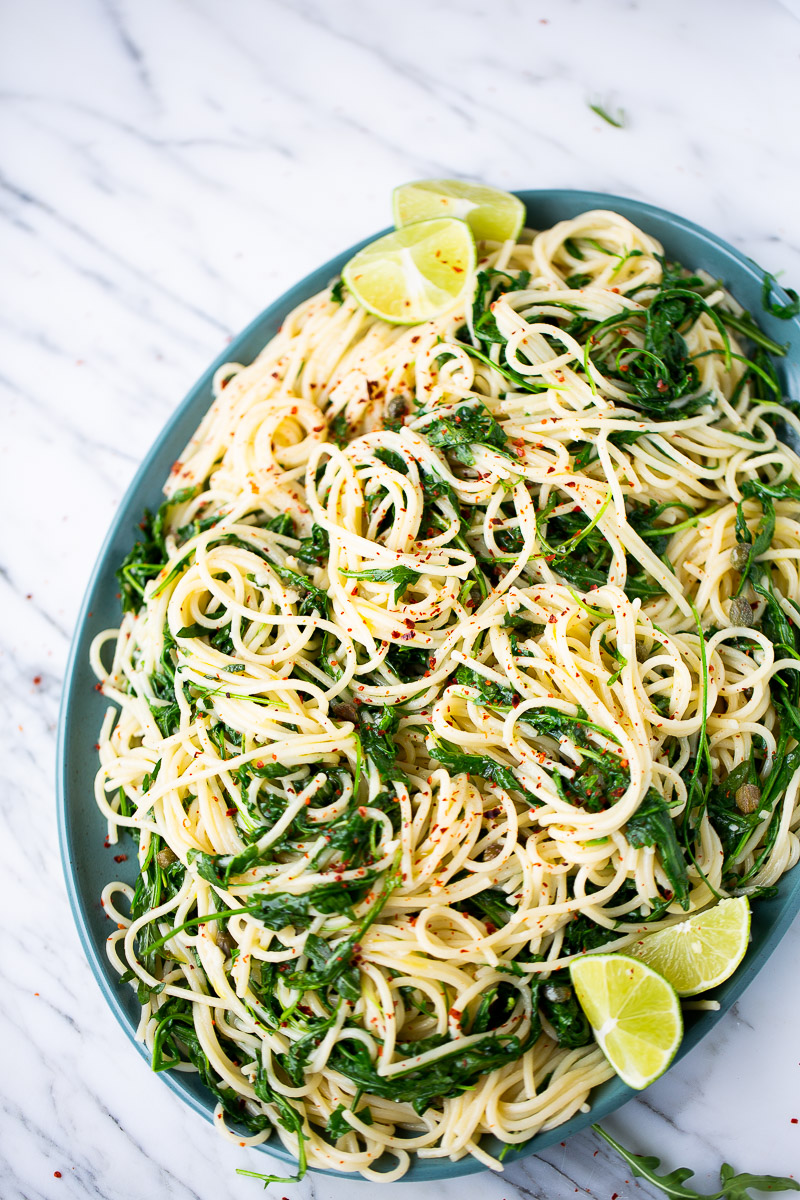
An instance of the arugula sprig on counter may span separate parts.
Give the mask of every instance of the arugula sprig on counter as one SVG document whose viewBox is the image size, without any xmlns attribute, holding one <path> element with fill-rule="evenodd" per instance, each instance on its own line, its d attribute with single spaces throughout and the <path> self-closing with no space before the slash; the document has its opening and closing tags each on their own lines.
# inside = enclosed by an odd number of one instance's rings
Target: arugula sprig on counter
<svg viewBox="0 0 800 1200">
<path fill-rule="evenodd" d="M 690 1167 L 679 1167 L 666 1174 L 659 1174 L 657 1169 L 661 1164 L 660 1159 L 652 1155 L 638 1155 L 621 1145 L 600 1124 L 593 1124 L 591 1128 L 619 1154 L 630 1167 L 635 1177 L 644 1179 L 656 1187 L 672 1200 L 753 1200 L 752 1190 L 773 1192 L 786 1191 L 800 1191 L 800 1182 L 794 1179 L 769 1175 L 755 1175 L 747 1173 L 734 1174 L 733 1168 L 725 1162 L 720 1169 L 721 1189 L 713 1193 L 702 1193 L 683 1185 L 696 1174 Z"/>
</svg>

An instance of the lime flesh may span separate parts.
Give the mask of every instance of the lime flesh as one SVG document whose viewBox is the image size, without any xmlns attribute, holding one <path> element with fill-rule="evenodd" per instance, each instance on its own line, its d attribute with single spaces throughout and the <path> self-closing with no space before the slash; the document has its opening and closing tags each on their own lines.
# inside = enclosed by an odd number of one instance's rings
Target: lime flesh
<svg viewBox="0 0 800 1200">
<path fill-rule="evenodd" d="M 592 1027 L 597 1041 L 615 1071 L 626 1084 L 638 1090 L 645 1088 L 661 1076 L 670 1064 L 681 1042 L 683 1026 L 679 1000 L 673 987 L 657 972 L 640 960 L 616 953 L 589 955 L 572 962 L 570 972 L 577 998 Z"/>
<path fill-rule="evenodd" d="M 443 315 L 453 308 L 472 286 L 476 257 L 475 245 L 470 229 L 463 221 L 446 217 L 409 225 L 377 240 L 359 251 L 344 268 L 343 277 L 348 288 L 363 307 L 390 323 L 414 324 Z"/>
<path fill-rule="evenodd" d="M 680 996 L 692 996 L 716 986 L 732 975 L 742 960 L 748 946 L 750 927 L 750 907 L 746 896 L 723 900 L 715 906 L 684 921 L 648 935 L 628 949 L 628 953 L 659 971 L 672 985 Z"/>
<path fill-rule="evenodd" d="M 515 195 L 487 186 L 458 180 L 429 180 L 400 185 L 393 192 L 393 214 L 395 223 L 398 228 L 423 220 L 445 216 L 461 219 L 469 224 L 477 240 L 496 241 L 516 240 L 523 225 L 525 217 L 525 206 Z"/>
</svg>

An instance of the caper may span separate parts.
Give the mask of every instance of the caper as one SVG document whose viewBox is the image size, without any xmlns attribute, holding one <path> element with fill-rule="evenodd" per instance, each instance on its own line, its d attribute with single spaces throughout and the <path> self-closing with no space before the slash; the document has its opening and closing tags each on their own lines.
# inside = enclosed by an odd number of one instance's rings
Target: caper
<svg viewBox="0 0 800 1200">
<path fill-rule="evenodd" d="M 236 944 L 235 940 L 227 930 L 222 930 L 217 934 L 216 941 L 216 946 L 226 957 L 229 956 Z"/>
<path fill-rule="evenodd" d="M 466 602 L 466 606 L 472 609 L 480 608 L 483 598 L 483 593 L 478 585 L 474 585 L 470 590 Z"/>
<path fill-rule="evenodd" d="M 336 720 L 345 721 L 349 721 L 358 726 L 358 714 L 354 704 L 347 702 L 341 702 L 332 705 L 330 709 L 331 716 Z"/>
<path fill-rule="evenodd" d="M 166 846 L 156 854 L 156 860 L 159 868 L 166 869 L 173 863 L 177 861 L 177 856 L 170 847 Z"/>
<path fill-rule="evenodd" d="M 562 1004 L 568 1001 L 571 998 L 572 990 L 569 986 L 546 984 L 543 990 L 544 997 L 551 1003 Z"/>
<path fill-rule="evenodd" d="M 744 571 L 748 564 L 752 547 L 752 543 L 746 542 L 737 544 L 732 548 L 730 557 L 732 566 L 738 571 Z"/>
<path fill-rule="evenodd" d="M 741 597 L 737 597 L 731 600 L 729 610 L 729 619 L 732 626 L 740 626 L 750 628 L 753 624 L 753 614 L 750 602 Z"/>
<path fill-rule="evenodd" d="M 759 787 L 751 783 L 747 783 L 738 788 L 735 795 L 735 802 L 738 809 L 745 814 L 749 814 L 756 811 L 759 805 L 761 798 L 761 791 Z"/>
<path fill-rule="evenodd" d="M 408 410 L 406 399 L 402 396 L 395 396 L 388 400 L 385 409 L 386 416 L 390 419 L 398 419 L 406 415 Z"/>
</svg>

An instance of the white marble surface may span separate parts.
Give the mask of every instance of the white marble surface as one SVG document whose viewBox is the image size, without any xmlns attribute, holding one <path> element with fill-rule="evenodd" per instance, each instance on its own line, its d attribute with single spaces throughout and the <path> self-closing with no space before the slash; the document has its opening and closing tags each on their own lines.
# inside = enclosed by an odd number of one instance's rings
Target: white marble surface
<svg viewBox="0 0 800 1200">
<path fill-rule="evenodd" d="M 2 835 L 0 839 L 0 1194 L 4 1200 L 78 1197 L 224 1200 L 260 1194 L 259 1184 L 234 1175 L 237 1164 L 266 1170 L 266 1156 L 227 1145 L 153 1077 L 124 1038 L 94 984 L 71 922 L 57 858 L 52 782 L 58 693 L 79 600 L 101 540 L 137 463 L 184 392 L 230 336 L 294 280 L 330 255 L 388 222 L 390 188 L 406 178 L 462 174 L 511 188 L 561 185 L 604 189 L 656 202 L 712 228 L 791 282 L 800 279 L 797 116 L 800 111 L 800 11 L 795 0 L 669 0 L 402 0 L 284 0 L 18 0 L 3 6 L 0 36 L 0 260 L 2 267 L 0 342 L 2 537 Z M 701 1190 L 715 1190 L 718 1165 L 800 1175 L 800 1026 L 797 1020 L 799 923 L 736 1009 L 694 1054 L 607 1123 L 624 1142 L 696 1167 Z M 404 1191 L 427 1200 L 652 1196 L 589 1133 L 506 1172 Z M 270 1189 L 276 1196 L 338 1200 L 367 1188 L 321 1177 Z M 594 99 L 626 110 L 626 129 L 608 127 L 587 108 Z"/>
</svg>

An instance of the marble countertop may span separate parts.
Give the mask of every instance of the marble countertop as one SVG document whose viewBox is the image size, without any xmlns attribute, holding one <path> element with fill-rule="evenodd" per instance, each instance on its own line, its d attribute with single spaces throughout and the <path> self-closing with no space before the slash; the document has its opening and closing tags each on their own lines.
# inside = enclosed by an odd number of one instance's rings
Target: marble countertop
<svg viewBox="0 0 800 1200">
<path fill-rule="evenodd" d="M 0 322 L 2 542 L 2 836 L 0 840 L 0 1058 L 0 1194 L 4 1199 L 237 1200 L 261 1193 L 257 1182 L 236 1177 L 235 1166 L 267 1170 L 267 1156 L 226 1144 L 150 1074 L 109 1013 L 82 954 L 66 901 L 56 844 L 53 779 L 58 695 L 79 602 L 103 536 L 137 464 L 182 395 L 234 332 L 296 279 L 337 251 L 388 223 L 390 188 L 407 178 L 465 175 L 506 187 L 571 186 L 634 196 L 676 211 L 716 231 L 789 282 L 800 279 L 797 115 L 800 110 L 800 3 L 796 0 L 641 3 L 629 0 L 404 0 L 295 0 L 29 0 L 5 8 L 0 48 L 0 255 L 3 283 Z M 800 1173 L 800 1026 L 796 1018 L 800 924 L 796 922 L 777 953 L 731 1014 L 696 1051 L 606 1123 L 624 1143 L 696 1169 L 699 1190 L 714 1191 L 723 1159 L 743 1170 Z M 404 1190 L 424 1200 L 560 1200 L 578 1193 L 609 1200 L 660 1195 L 637 1182 L 590 1132 L 506 1171 Z M 345 1200 L 353 1183 L 313 1177 L 269 1189 L 277 1196 Z M 612 128 L 588 108 L 594 101 L 625 112 L 625 129 Z"/>
</svg>

